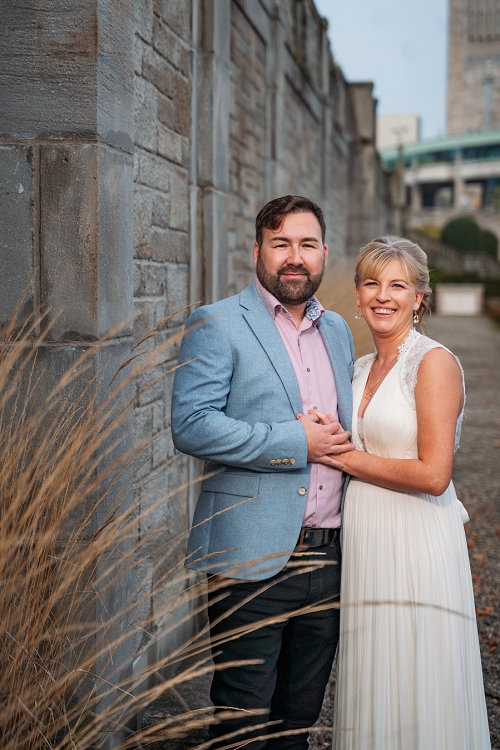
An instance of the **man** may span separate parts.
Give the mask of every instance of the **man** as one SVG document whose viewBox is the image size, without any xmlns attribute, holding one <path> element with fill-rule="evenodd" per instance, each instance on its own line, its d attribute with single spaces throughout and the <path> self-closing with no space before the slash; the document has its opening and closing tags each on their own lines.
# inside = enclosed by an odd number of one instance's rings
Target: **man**
<svg viewBox="0 0 500 750">
<path fill-rule="evenodd" d="M 188 545 L 187 566 L 209 572 L 209 616 L 214 660 L 217 665 L 245 659 L 259 662 L 215 670 L 210 697 L 218 710 L 228 707 L 241 711 L 236 719 L 225 720 L 211 727 L 211 735 L 222 746 L 233 743 L 257 750 L 266 744 L 262 727 L 268 721 L 267 734 L 286 733 L 267 740 L 268 748 L 307 748 L 307 730 L 317 721 L 338 641 L 340 574 L 340 511 L 343 480 L 341 454 L 353 448 L 347 441 L 351 419 L 352 337 L 345 321 L 339 315 L 324 310 L 314 295 L 321 281 L 328 255 L 323 212 L 314 202 L 299 196 L 285 196 L 266 203 L 257 216 L 254 255 L 257 279 L 238 295 L 196 310 L 188 321 L 175 380 L 172 407 L 173 441 L 179 450 L 205 460 L 208 478 L 203 481 Z M 314 408 L 336 417 L 330 425 L 322 425 L 301 417 Z M 240 636 L 223 642 L 222 633 L 241 628 Z M 318 602 L 333 605 L 310 611 Z"/>
</svg>

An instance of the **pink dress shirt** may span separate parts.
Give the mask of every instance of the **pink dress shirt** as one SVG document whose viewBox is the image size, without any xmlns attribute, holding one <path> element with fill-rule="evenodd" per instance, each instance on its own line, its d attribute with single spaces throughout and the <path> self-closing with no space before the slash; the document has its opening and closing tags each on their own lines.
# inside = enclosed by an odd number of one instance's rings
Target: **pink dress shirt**
<svg viewBox="0 0 500 750">
<path fill-rule="evenodd" d="M 272 294 L 265 289 L 256 278 L 255 284 L 266 306 L 274 320 L 292 362 L 299 386 L 302 400 L 302 410 L 305 415 L 309 409 L 316 408 L 326 413 L 330 413 L 338 420 L 337 391 L 332 366 L 317 324 L 325 310 L 315 297 L 311 298 L 315 308 L 319 315 L 314 321 L 305 316 L 298 330 L 290 314 Z M 343 479 L 342 471 L 319 463 L 312 463 L 309 488 L 302 526 L 325 528 L 335 528 L 340 526 L 340 510 Z"/>
</svg>

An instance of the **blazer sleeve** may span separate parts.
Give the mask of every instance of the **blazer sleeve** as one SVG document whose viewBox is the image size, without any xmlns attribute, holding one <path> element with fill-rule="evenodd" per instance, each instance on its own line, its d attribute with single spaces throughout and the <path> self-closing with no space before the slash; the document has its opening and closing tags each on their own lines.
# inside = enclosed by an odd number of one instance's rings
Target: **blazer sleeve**
<svg viewBox="0 0 500 750">
<path fill-rule="evenodd" d="M 229 417 L 224 413 L 233 373 L 233 358 L 230 343 L 219 319 L 208 314 L 206 308 L 200 308 L 190 316 L 182 342 L 178 368 L 175 373 L 172 400 L 172 432 L 174 444 L 179 451 L 204 460 L 265 472 L 304 469 L 307 464 L 307 440 L 305 431 L 299 420 L 276 423 L 251 423 Z M 272 466 L 271 460 L 284 457 L 294 458 L 295 464 Z"/>
</svg>

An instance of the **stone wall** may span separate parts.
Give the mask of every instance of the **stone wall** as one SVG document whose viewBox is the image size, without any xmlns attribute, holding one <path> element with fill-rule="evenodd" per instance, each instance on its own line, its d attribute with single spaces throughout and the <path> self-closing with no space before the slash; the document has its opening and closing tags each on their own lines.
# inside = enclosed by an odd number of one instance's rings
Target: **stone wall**
<svg viewBox="0 0 500 750">
<path fill-rule="evenodd" d="M 375 147 L 375 104 L 370 83 L 349 84 L 333 60 L 326 34 L 326 24 L 309 0 L 89 0 L 77 8 L 68 0 L 54 0 L 48 13 L 41 2 L 8 0 L 3 17 L 9 32 L 4 34 L 0 160 L 3 165 L 0 246 L 0 310 L 3 323 L 10 317 L 17 296 L 35 269 L 27 308 L 35 309 L 47 298 L 62 315 L 55 324 L 50 355 L 64 361 L 66 350 L 86 346 L 130 314 L 133 300 L 136 321 L 115 335 L 117 358 L 169 315 L 190 304 L 213 301 L 240 291 L 254 277 L 251 259 L 255 214 L 268 199 L 291 192 L 307 195 L 323 206 L 328 226 L 327 239 L 333 256 L 352 254 L 373 235 L 399 230 L 400 214 L 390 176 L 383 172 Z M 187 530 L 196 497 L 195 486 L 166 497 L 200 470 L 199 463 L 175 452 L 169 431 L 171 376 L 159 377 L 175 365 L 179 341 L 170 346 L 166 360 L 137 381 L 134 419 L 127 427 L 138 445 L 148 443 L 137 479 L 137 492 L 145 511 L 156 500 L 155 511 L 141 521 L 140 535 L 161 525 L 163 543 Z M 147 599 L 145 607 L 155 618 L 149 655 L 135 661 L 136 670 L 167 653 L 190 631 L 186 624 L 176 635 L 162 636 L 163 610 L 172 591 L 159 591 Z M 182 545 L 168 561 L 163 546 L 154 551 L 142 570 L 151 587 L 182 554 Z M 182 331 L 186 310 L 159 327 L 156 337 L 143 344 L 144 350 Z"/>
</svg>

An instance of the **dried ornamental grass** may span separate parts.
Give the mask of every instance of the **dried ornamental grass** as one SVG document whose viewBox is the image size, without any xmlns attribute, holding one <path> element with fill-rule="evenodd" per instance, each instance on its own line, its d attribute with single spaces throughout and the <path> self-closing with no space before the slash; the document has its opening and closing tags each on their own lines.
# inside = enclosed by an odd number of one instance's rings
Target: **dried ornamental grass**
<svg viewBox="0 0 500 750">
<path fill-rule="evenodd" d="M 327 266 L 323 280 L 318 293 L 318 297 L 325 308 L 337 312 L 345 319 L 351 330 L 354 340 L 356 359 L 374 351 L 374 343 L 369 329 L 364 319 L 356 320 L 355 316 L 357 309 L 354 291 L 354 277 L 355 259 L 343 258 L 333 258 Z"/>
<path fill-rule="evenodd" d="M 26 750 L 100 747 L 106 745 L 124 749 L 161 739 L 172 739 L 214 721 L 211 706 L 168 718 L 139 732 L 132 732 L 128 720 L 169 689 L 214 669 L 207 657 L 208 635 L 206 627 L 163 659 L 133 674 L 130 653 L 135 659 L 148 649 L 154 636 L 153 615 L 145 615 L 145 605 L 155 590 L 162 590 L 162 608 L 155 611 L 155 620 L 162 622 L 161 638 L 167 637 L 198 612 L 192 603 L 200 600 L 199 585 L 178 561 L 185 534 L 170 540 L 161 525 L 138 535 L 140 522 L 187 487 L 183 485 L 149 503 L 137 500 L 134 490 L 135 475 L 141 464 L 141 447 L 130 449 L 124 427 L 132 405 L 130 386 L 148 370 L 156 370 L 167 362 L 166 350 L 178 341 L 181 334 L 174 334 L 148 352 L 144 344 L 160 331 L 165 319 L 138 344 L 116 374 L 95 375 L 93 361 L 99 351 L 113 343 L 110 339 L 89 347 L 52 386 L 43 355 L 47 330 L 38 333 L 44 320 L 28 320 L 18 331 L 12 323 L 0 348 L 0 421 L 2 440 L 0 459 L 0 745 L 3 750 Z M 290 576 L 308 570 L 300 560 L 289 563 Z M 242 633 L 236 629 L 220 636 L 215 646 Z M 174 561 L 165 575 L 158 572 L 170 556 Z M 150 680 L 166 669 L 173 678 Z M 135 646 L 141 634 L 147 634 L 141 647 Z M 224 597 L 224 580 L 218 584 Z M 164 368 L 163 377 L 173 369 Z"/>
<path fill-rule="evenodd" d="M 44 321 L 28 320 L 17 332 L 13 323 L 6 332 L 0 350 L 0 420 L 2 439 L 0 469 L 0 744 L 3 750 L 67 747 L 86 748 L 119 727 L 146 699 L 138 696 L 131 669 L 121 658 L 139 633 L 153 625 L 142 614 L 142 601 L 151 595 L 141 563 L 148 559 L 150 540 L 147 534 L 137 537 L 141 508 L 133 493 L 133 478 L 141 459 L 140 449 L 130 450 L 124 425 L 131 409 L 130 386 L 143 371 L 164 364 L 166 350 L 179 339 L 173 335 L 147 355 L 138 356 L 143 339 L 113 378 L 96 377 L 92 363 L 97 354 L 113 343 L 111 339 L 89 347 L 52 386 L 44 355 L 45 331 L 37 334 Z M 178 613 L 191 595 L 186 572 L 175 565 L 165 580 L 158 581 L 165 593 L 164 634 L 181 623 Z M 162 561 L 183 539 L 164 542 Z M 147 574 L 148 581 L 155 563 L 151 559 Z M 174 652 L 169 658 L 174 663 L 181 655 Z M 157 505 L 168 501 L 169 495 L 156 501 Z"/>
</svg>

